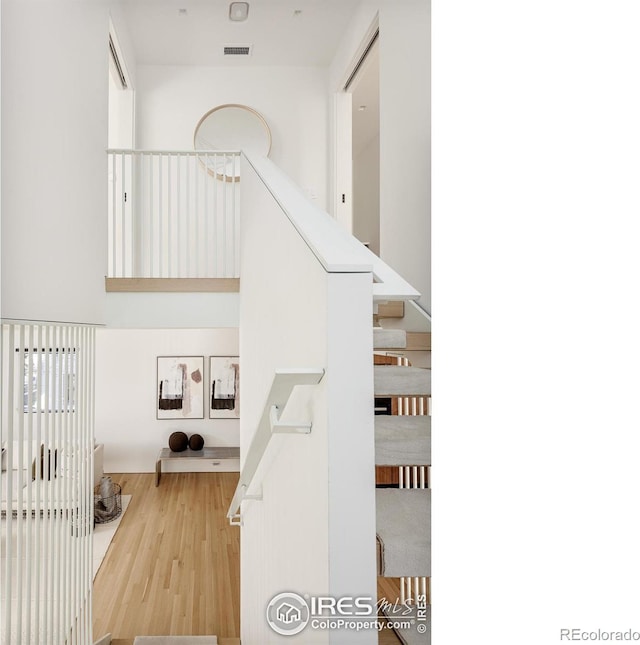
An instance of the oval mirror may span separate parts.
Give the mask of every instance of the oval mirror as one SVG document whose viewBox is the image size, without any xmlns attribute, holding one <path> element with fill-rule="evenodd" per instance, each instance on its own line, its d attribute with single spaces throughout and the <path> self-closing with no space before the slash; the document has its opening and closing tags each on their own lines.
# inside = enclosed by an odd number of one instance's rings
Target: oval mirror
<svg viewBox="0 0 640 645">
<path fill-rule="evenodd" d="M 253 153 L 268 156 L 271 146 L 271 132 L 265 119 L 256 111 L 250 107 L 238 104 L 225 104 L 214 108 L 206 113 L 197 124 L 194 135 L 194 150 L 225 151 L 232 151 L 241 150 L 249 154 Z M 240 173 L 239 164 L 234 157 L 217 156 L 207 159 L 207 166 L 218 178 L 230 181 L 238 181 Z"/>
</svg>

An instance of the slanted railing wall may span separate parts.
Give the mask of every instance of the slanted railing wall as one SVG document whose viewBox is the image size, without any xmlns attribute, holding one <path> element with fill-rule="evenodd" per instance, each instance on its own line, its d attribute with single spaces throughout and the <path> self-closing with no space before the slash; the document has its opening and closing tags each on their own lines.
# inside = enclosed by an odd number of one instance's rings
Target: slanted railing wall
<svg viewBox="0 0 640 645">
<path fill-rule="evenodd" d="M 243 155 L 240 336 L 242 410 L 240 419 L 241 483 L 252 481 L 241 494 L 241 637 L 243 642 L 271 642 L 277 635 L 266 621 L 253 618 L 264 614 L 274 596 L 284 592 L 336 598 L 351 597 L 376 605 L 376 541 L 374 450 L 373 334 L 372 321 L 374 299 L 414 298 L 418 293 L 358 241 L 343 231 L 334 219 L 311 203 L 284 173 L 268 159 Z M 298 386 L 289 400 L 281 422 L 310 422 L 310 433 L 293 437 L 276 433 L 270 438 L 254 477 L 253 448 L 266 424 L 265 405 L 269 405 L 273 376 L 281 370 L 316 367 L 326 372 L 319 384 Z M 314 629 L 311 623 L 287 639 L 292 643 L 333 643 L 366 645 L 378 642 L 376 629 Z"/>
</svg>

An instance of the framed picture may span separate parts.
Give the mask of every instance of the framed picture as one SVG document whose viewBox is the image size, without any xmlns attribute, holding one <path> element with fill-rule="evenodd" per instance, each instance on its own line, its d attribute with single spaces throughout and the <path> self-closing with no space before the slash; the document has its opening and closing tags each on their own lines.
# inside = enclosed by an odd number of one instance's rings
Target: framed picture
<svg viewBox="0 0 640 645">
<path fill-rule="evenodd" d="M 211 356 L 210 360 L 208 401 L 209 399 L 209 419 L 224 418 L 239 419 L 239 356 Z"/>
<path fill-rule="evenodd" d="M 156 401 L 157 419 L 204 419 L 204 356 L 188 356 L 186 357 L 157 357 L 157 376 Z"/>
</svg>

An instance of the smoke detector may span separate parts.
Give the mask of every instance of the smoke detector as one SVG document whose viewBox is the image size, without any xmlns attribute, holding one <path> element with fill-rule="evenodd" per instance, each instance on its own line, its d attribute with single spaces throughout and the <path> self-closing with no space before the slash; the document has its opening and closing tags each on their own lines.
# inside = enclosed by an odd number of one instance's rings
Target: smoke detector
<svg viewBox="0 0 640 645">
<path fill-rule="evenodd" d="M 244 21 L 248 18 L 249 6 L 249 2 L 232 2 L 229 7 L 229 19 L 232 21 Z"/>
</svg>

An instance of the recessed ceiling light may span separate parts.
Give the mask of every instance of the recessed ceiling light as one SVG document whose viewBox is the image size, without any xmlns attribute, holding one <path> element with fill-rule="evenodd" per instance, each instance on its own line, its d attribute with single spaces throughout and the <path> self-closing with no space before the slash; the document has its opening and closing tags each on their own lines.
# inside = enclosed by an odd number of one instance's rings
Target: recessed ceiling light
<svg viewBox="0 0 640 645">
<path fill-rule="evenodd" d="M 232 2 L 229 7 L 229 16 L 230 20 L 235 21 L 243 21 L 247 19 L 249 10 L 249 2 Z"/>
</svg>

